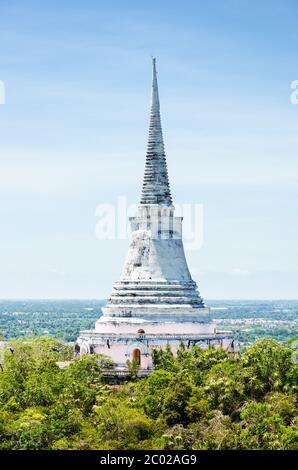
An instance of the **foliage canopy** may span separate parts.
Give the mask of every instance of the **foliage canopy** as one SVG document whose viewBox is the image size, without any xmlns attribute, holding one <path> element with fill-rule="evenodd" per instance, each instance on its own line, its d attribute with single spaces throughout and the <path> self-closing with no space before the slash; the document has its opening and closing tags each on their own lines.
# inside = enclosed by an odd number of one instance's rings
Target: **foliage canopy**
<svg viewBox="0 0 298 470">
<path fill-rule="evenodd" d="M 71 362 L 68 367 L 62 368 L 57 365 L 57 361 L 68 361 L 72 359 L 72 350 L 68 345 L 52 338 L 41 337 L 30 340 L 14 340 L 6 350 L 5 359 L 0 375 L 0 449 L 7 449 L 244 449 L 298 449 L 298 420 L 297 405 L 298 367 L 291 359 L 293 351 L 288 346 L 268 338 L 258 340 L 246 349 L 241 356 L 232 356 L 222 350 L 179 347 L 177 357 L 168 349 L 154 351 L 155 371 L 145 379 L 136 379 L 132 372 L 132 379 L 121 385 L 105 385 L 102 379 L 102 368 L 113 367 L 109 358 L 99 355 L 84 356 Z"/>
</svg>

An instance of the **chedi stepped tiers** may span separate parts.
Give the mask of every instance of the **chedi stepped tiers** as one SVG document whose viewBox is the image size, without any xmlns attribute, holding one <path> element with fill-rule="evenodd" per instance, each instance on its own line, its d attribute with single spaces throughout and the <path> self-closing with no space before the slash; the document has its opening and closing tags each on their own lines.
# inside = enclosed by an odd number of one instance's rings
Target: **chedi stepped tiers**
<svg viewBox="0 0 298 470">
<path fill-rule="evenodd" d="M 182 239 L 182 218 L 174 215 L 175 209 L 172 203 L 162 132 L 155 58 L 153 60 L 152 98 L 148 142 L 143 185 L 141 199 L 136 216 L 130 218 L 131 230 L 131 240 L 127 257 L 120 280 L 116 283 L 100 318 L 96 323 L 95 330 L 81 331 L 76 344 L 76 351 L 81 354 L 92 353 L 102 353 L 111 356 L 118 367 L 125 367 L 128 360 L 136 359 L 143 369 L 152 369 L 151 350 L 170 345 L 174 352 L 182 341 L 188 347 L 197 343 L 204 347 L 212 345 L 234 349 L 234 342 L 230 332 L 217 331 L 215 325 L 210 321 L 208 308 L 201 297 L 196 284 L 191 277 L 186 261 Z"/>
</svg>

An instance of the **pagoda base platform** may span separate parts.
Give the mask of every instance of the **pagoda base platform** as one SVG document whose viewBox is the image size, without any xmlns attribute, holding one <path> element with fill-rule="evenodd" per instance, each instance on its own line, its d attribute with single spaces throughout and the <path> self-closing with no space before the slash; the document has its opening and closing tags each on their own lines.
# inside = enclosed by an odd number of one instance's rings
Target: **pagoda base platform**
<svg viewBox="0 0 298 470">
<path fill-rule="evenodd" d="M 153 369 L 152 353 L 152 349 L 163 348 L 170 347 L 174 355 L 182 342 L 187 349 L 196 344 L 203 348 L 214 347 L 220 347 L 232 352 L 237 352 L 238 347 L 233 339 L 233 334 L 229 331 L 221 331 L 217 329 L 213 323 L 199 322 L 169 322 L 147 321 L 142 319 L 130 318 L 111 318 L 103 317 L 96 322 L 96 328 L 93 330 L 87 330 L 81 331 L 76 343 L 76 351 L 80 354 L 90 354 L 95 353 L 104 354 L 110 356 L 117 368 L 127 369 L 127 361 L 138 360 L 141 369 Z"/>
</svg>

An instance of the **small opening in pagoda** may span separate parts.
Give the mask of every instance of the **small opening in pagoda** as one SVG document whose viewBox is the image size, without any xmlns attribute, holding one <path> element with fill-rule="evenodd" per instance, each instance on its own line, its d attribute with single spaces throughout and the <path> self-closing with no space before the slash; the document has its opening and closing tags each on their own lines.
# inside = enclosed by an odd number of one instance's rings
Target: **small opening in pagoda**
<svg viewBox="0 0 298 470">
<path fill-rule="evenodd" d="M 141 364 L 141 353 L 140 349 L 137 349 L 137 348 L 133 350 L 132 355 L 133 360 L 139 365 Z"/>
</svg>

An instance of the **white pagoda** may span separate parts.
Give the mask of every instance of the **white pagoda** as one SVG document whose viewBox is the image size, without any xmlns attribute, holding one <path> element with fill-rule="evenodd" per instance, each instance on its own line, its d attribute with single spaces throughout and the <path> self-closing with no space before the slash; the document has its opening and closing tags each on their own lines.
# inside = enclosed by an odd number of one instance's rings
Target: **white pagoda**
<svg viewBox="0 0 298 470">
<path fill-rule="evenodd" d="M 174 353 L 182 341 L 187 348 L 196 343 L 206 348 L 212 345 L 234 350 L 234 341 L 230 332 L 217 331 L 209 316 L 209 309 L 204 302 L 188 269 L 182 241 L 182 217 L 174 216 L 175 210 L 172 202 L 165 155 L 161 123 L 159 98 L 155 58 L 153 60 L 152 98 L 148 142 L 143 185 L 141 200 L 135 217 L 130 218 L 131 230 L 131 239 L 127 257 L 120 280 L 116 282 L 106 305 L 102 310 L 103 314 L 96 323 L 94 330 L 81 331 L 76 344 L 76 351 L 81 354 L 102 353 L 111 356 L 118 368 L 125 368 L 127 361 L 134 359 L 138 361 L 142 369 L 152 369 L 151 349 L 170 346 Z"/>
</svg>

